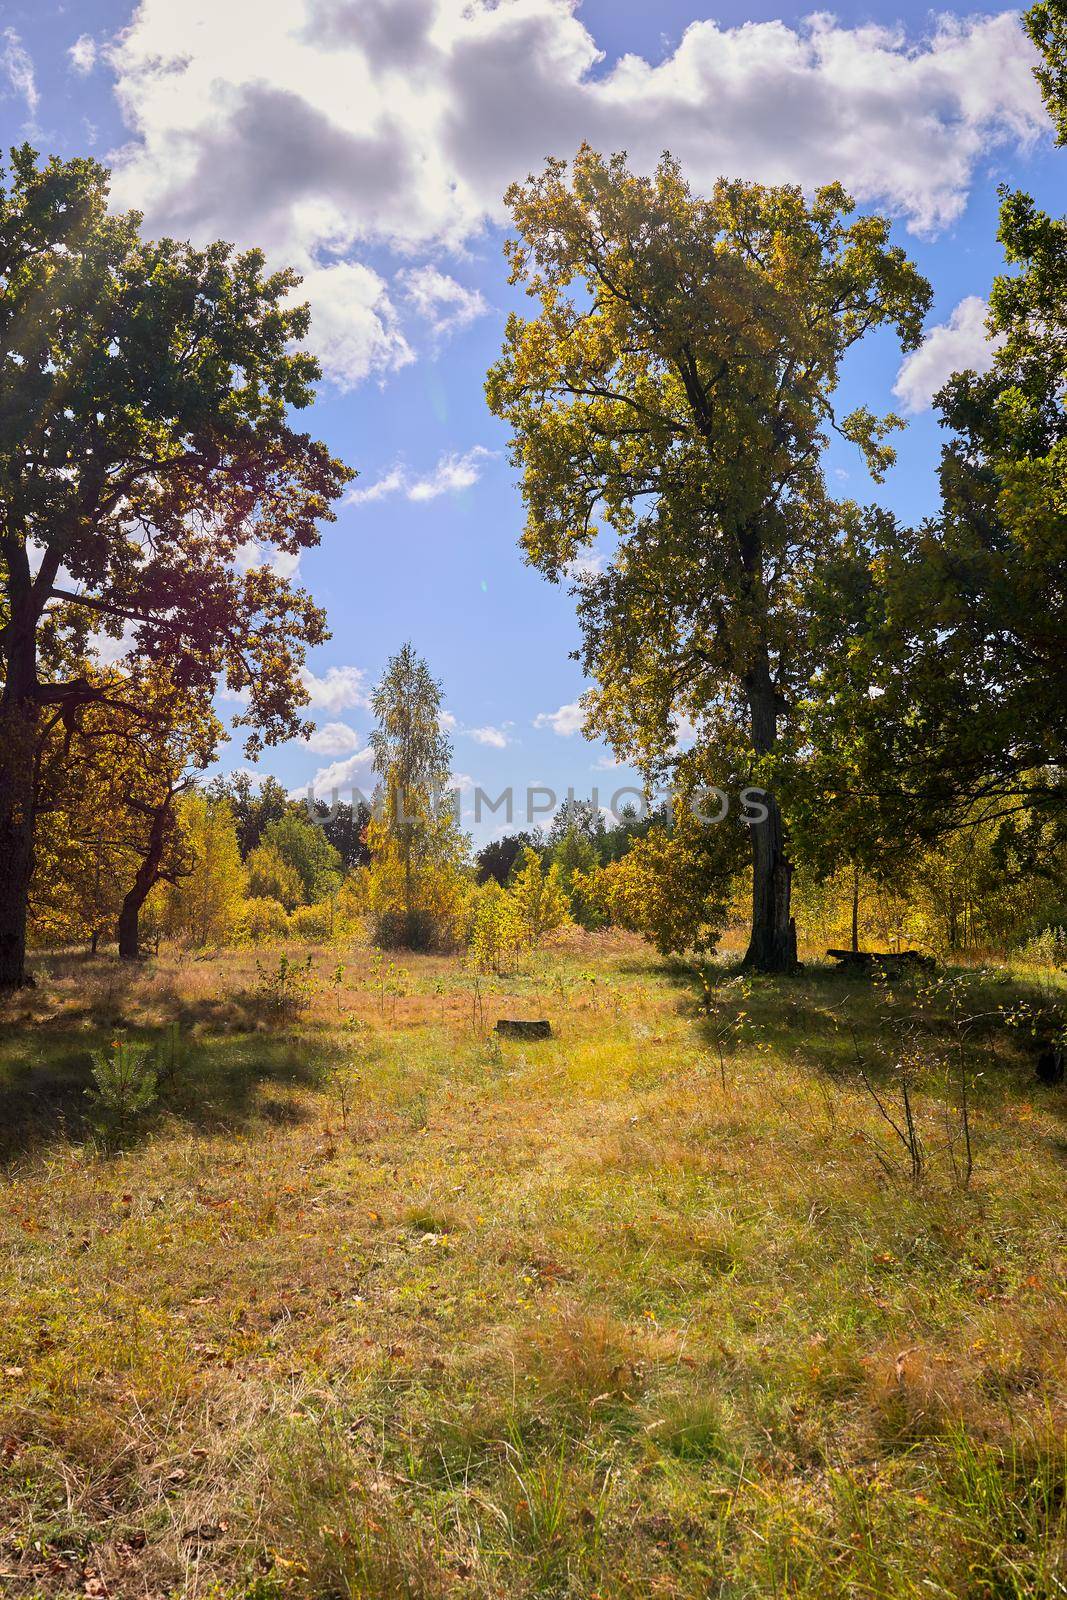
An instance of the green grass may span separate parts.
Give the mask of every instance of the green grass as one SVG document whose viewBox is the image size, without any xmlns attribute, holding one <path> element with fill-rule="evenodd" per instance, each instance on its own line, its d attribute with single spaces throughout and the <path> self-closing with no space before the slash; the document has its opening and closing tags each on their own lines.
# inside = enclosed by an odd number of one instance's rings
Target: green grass
<svg viewBox="0 0 1067 1600">
<path fill-rule="evenodd" d="M 1026 1037 L 1001 1014 L 1025 1000 L 1049 1015 L 1064 1001 L 1057 979 L 993 968 L 961 974 L 958 989 L 879 991 L 816 967 L 777 983 L 714 972 L 708 990 L 626 939 L 584 939 L 535 960 L 525 972 L 475 988 L 459 963 L 410 957 L 398 993 L 381 997 L 368 951 L 346 951 L 343 986 L 325 985 L 300 1025 L 274 1033 L 256 1013 L 253 956 L 166 960 L 134 970 L 51 957 L 34 992 L 10 1002 L 0 1034 L 5 1189 L 0 1214 L 0 1588 L 12 1595 L 342 1596 L 876 1596 L 1061 1597 L 1067 1594 L 1066 1092 L 1036 1085 Z M 120 1152 L 101 1148 L 84 1116 L 91 1052 L 117 1034 L 160 1040 L 180 1022 L 180 1065 Z M 919 1181 L 870 1091 L 899 1119 L 902 1052 L 923 1156 Z M 550 1016 L 553 1040 L 501 1043 L 488 1031 L 498 1015 Z M 967 1082 L 974 1171 L 964 1183 L 960 1074 Z M 321 951 L 316 963 L 325 981 L 338 956 Z"/>
</svg>

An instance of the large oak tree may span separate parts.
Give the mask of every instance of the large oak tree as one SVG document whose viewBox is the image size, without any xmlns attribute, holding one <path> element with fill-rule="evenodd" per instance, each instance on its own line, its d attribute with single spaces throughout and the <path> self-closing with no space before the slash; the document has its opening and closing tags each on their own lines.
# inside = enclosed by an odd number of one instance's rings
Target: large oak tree
<svg viewBox="0 0 1067 1600">
<path fill-rule="evenodd" d="M 930 289 L 877 216 L 853 217 L 851 200 L 834 184 L 806 199 L 798 188 L 720 181 L 707 198 L 693 194 L 669 156 L 648 179 L 584 146 L 571 165 L 557 159 L 506 195 L 518 235 L 507 247 L 512 277 L 539 303 L 536 316 L 509 318 L 503 357 L 487 378 L 490 407 L 511 424 L 527 511 L 523 543 L 528 559 L 555 581 L 594 540 L 600 520 L 620 541 L 605 570 L 578 582 L 585 668 L 598 685 L 587 697 L 587 729 L 605 732 L 619 752 L 649 769 L 671 752 L 678 713 L 700 720 L 706 740 L 734 752 L 742 735 L 751 777 L 758 778 L 810 673 L 801 626 L 809 577 L 833 542 L 842 517 L 827 493 L 820 458 L 832 427 L 859 445 L 876 476 L 893 456 L 884 439 L 898 419 L 835 415 L 833 397 L 842 358 L 870 330 L 888 324 L 907 348 L 919 340 Z M 785 970 L 796 961 L 790 902 L 791 869 L 781 811 L 772 794 L 766 820 L 753 828 L 753 900 L 749 964 L 764 970 Z"/>
<path fill-rule="evenodd" d="M 27 895 L 33 866 L 35 771 L 46 718 L 72 719 L 80 706 L 110 693 L 88 675 L 65 673 L 70 636 L 127 633 L 135 657 L 167 662 L 177 688 L 202 695 L 221 681 L 246 696 L 242 716 L 251 750 L 301 731 L 299 708 L 307 700 L 298 675 L 305 646 L 325 638 L 323 613 L 266 559 L 311 547 L 350 473 L 324 446 L 292 427 L 291 415 L 311 403 L 318 365 L 298 348 L 308 329 L 308 311 L 290 299 L 298 278 L 291 272 L 266 273 L 261 253 L 142 239 L 139 215 L 108 212 L 108 172 L 91 160 L 39 162 L 34 150 L 13 150 L 0 205 L 0 986 L 24 981 Z"/>
</svg>

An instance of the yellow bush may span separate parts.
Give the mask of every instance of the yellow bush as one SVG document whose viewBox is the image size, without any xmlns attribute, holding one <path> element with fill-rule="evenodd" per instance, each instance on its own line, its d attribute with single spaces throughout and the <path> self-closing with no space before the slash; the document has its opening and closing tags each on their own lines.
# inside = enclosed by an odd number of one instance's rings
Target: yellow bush
<svg viewBox="0 0 1067 1600">
<path fill-rule="evenodd" d="M 314 941 L 324 941 L 332 938 L 334 931 L 334 921 L 329 903 L 299 906 L 294 910 L 289 919 L 289 930 L 292 937 Z"/>
<path fill-rule="evenodd" d="M 246 901 L 240 919 L 241 938 L 251 943 L 255 943 L 284 938 L 289 930 L 289 918 L 283 905 L 276 899 L 260 896 L 253 896 Z"/>
<path fill-rule="evenodd" d="M 529 934 L 514 896 L 505 891 L 495 879 L 490 879 L 475 891 L 471 899 L 468 932 L 469 959 L 472 966 L 479 972 L 501 973 L 513 971 L 520 954 L 529 944 Z"/>
<path fill-rule="evenodd" d="M 571 921 L 568 897 L 558 865 L 552 864 L 546 873 L 538 852 L 528 847 L 523 852 L 522 865 L 516 874 L 510 895 L 529 942 L 535 944 L 547 933 Z"/>
</svg>

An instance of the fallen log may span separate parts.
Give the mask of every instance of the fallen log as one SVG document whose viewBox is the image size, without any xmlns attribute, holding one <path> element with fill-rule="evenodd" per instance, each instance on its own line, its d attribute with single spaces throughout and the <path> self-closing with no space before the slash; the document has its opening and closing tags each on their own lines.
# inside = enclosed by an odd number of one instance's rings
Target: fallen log
<svg viewBox="0 0 1067 1600">
<path fill-rule="evenodd" d="M 827 955 L 839 963 L 839 967 L 867 974 L 875 972 L 897 975 L 910 970 L 935 970 L 937 961 L 931 956 L 917 951 L 883 952 L 857 951 L 828 948 Z"/>
</svg>

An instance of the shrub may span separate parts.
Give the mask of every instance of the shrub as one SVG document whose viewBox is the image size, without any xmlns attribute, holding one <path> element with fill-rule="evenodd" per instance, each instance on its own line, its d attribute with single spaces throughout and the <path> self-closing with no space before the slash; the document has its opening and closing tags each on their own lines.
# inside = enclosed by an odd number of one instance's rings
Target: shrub
<svg viewBox="0 0 1067 1600">
<path fill-rule="evenodd" d="M 278 1021 L 294 1020 L 310 1007 L 317 987 L 310 956 L 302 963 L 293 962 L 288 956 L 282 955 L 275 967 L 265 966 L 257 960 L 256 965 L 257 982 L 255 994 L 257 1000 L 270 1017 Z"/>
<path fill-rule="evenodd" d="M 725 892 L 728 885 L 715 852 L 716 836 L 723 831 L 702 827 L 682 809 L 670 834 L 658 826 L 634 843 L 627 855 L 583 879 L 583 891 L 594 905 L 604 908 L 614 924 L 641 933 L 664 954 L 713 949 L 726 917 Z"/>
<path fill-rule="evenodd" d="M 371 917 L 374 942 L 381 948 L 448 952 L 462 945 L 470 883 L 459 868 L 450 861 L 420 863 L 409 878 L 396 851 L 386 839 L 373 861 L 367 877 L 368 905 Z"/>
<path fill-rule="evenodd" d="M 331 907 L 327 904 L 297 906 L 289 920 L 289 930 L 293 937 L 314 941 L 324 941 L 330 939 L 333 933 Z"/>
<path fill-rule="evenodd" d="M 358 866 L 348 873 L 337 894 L 335 901 L 335 914 L 339 926 L 346 931 L 351 931 L 357 927 L 368 911 L 369 874 L 366 866 Z"/>
<path fill-rule="evenodd" d="M 241 920 L 242 937 L 251 944 L 283 938 L 289 932 L 289 918 L 283 905 L 276 899 L 265 897 L 252 897 L 245 904 Z"/>
<path fill-rule="evenodd" d="M 1067 931 L 1062 927 L 1046 927 L 1032 937 L 1020 947 L 1018 954 L 1023 961 L 1033 964 L 1067 968 Z"/>
<path fill-rule="evenodd" d="M 249 887 L 252 897 L 268 899 L 281 903 L 288 912 L 304 901 L 304 887 L 300 874 L 294 865 L 284 857 L 276 845 L 262 842 L 247 857 L 246 866 L 249 876 Z"/>
</svg>

